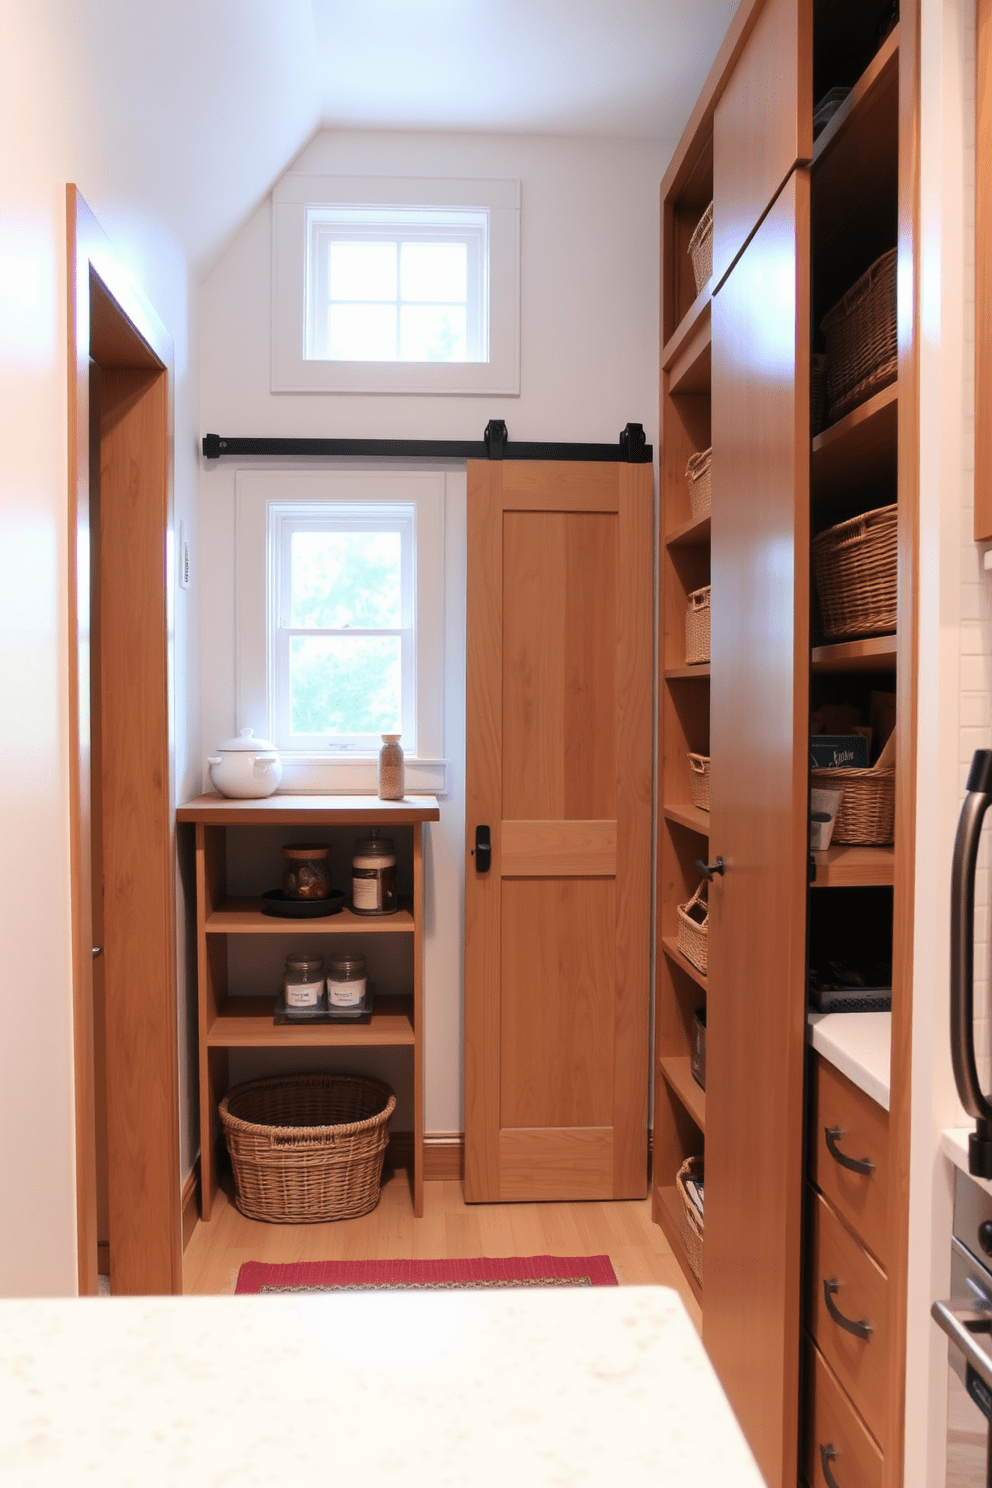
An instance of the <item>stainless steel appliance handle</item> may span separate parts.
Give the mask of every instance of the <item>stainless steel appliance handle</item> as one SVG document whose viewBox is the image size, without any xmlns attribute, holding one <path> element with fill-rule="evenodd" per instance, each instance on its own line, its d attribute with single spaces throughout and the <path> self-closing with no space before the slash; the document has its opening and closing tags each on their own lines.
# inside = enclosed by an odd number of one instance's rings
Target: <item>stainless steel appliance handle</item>
<svg viewBox="0 0 992 1488">
<path fill-rule="evenodd" d="M 977 1129 L 969 1141 L 969 1168 L 973 1175 L 992 1179 L 992 1105 L 980 1088 L 974 1044 L 974 901 L 976 869 L 982 825 L 992 800 L 992 750 L 975 751 L 969 775 L 966 795 L 959 818 L 953 855 L 951 894 L 950 1015 L 951 1052 L 955 1079 L 962 1103 L 970 1115 L 976 1119 Z"/>
<path fill-rule="evenodd" d="M 934 1301 L 930 1314 L 988 1387 L 992 1391 L 992 1356 L 977 1343 L 975 1335 L 984 1333 L 987 1338 L 992 1332 L 992 1313 L 988 1309 L 972 1307 L 952 1300 L 947 1302 Z"/>
</svg>

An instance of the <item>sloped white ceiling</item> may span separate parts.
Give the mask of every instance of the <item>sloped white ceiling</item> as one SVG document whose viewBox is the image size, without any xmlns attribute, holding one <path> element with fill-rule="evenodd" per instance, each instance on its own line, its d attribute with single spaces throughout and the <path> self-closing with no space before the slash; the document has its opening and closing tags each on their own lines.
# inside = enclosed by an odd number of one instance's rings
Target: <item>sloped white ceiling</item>
<svg viewBox="0 0 992 1488">
<path fill-rule="evenodd" d="M 326 125 L 638 136 L 677 141 L 737 5 L 737 0 L 359 0 L 313 0 L 317 71 Z"/>
</svg>

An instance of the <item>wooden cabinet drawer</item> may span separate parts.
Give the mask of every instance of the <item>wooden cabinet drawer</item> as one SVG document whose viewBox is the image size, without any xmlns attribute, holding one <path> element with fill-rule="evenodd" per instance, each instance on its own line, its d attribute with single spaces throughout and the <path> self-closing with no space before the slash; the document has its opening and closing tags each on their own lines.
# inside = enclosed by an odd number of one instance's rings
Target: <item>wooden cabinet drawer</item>
<svg viewBox="0 0 992 1488">
<path fill-rule="evenodd" d="M 805 1458 L 806 1481 L 810 1488 L 829 1488 L 829 1480 L 824 1472 L 824 1448 L 828 1454 L 827 1469 L 838 1488 L 881 1488 L 883 1471 L 882 1454 L 817 1348 L 807 1341 L 807 1368 L 806 1379 L 807 1401 L 807 1434 Z"/>
<path fill-rule="evenodd" d="M 810 1173 L 813 1182 L 827 1197 L 884 1268 L 888 1260 L 888 1203 L 889 1181 L 888 1146 L 888 1114 L 827 1061 L 818 1056 L 813 1061 L 812 1146 Z M 869 1174 L 844 1166 L 843 1158 L 859 1162 L 866 1159 L 873 1165 Z"/>
<path fill-rule="evenodd" d="M 797 161 L 812 158 L 812 0 L 765 0 L 726 88 L 715 109 L 713 132 L 714 166 L 714 283 L 723 277 L 773 201 Z"/>
<path fill-rule="evenodd" d="M 809 1227 L 810 1245 L 807 1284 L 807 1322 L 811 1335 L 878 1443 L 885 1444 L 886 1380 L 888 1350 L 888 1286 L 885 1274 L 847 1229 L 822 1196 L 809 1189 Z M 855 1335 L 847 1324 L 866 1324 L 870 1330 L 869 1337 Z"/>
</svg>

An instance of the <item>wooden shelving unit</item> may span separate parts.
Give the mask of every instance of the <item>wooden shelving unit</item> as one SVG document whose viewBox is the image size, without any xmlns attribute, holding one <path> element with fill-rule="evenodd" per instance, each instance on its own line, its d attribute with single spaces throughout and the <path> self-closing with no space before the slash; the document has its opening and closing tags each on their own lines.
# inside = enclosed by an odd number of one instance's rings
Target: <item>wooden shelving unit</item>
<svg viewBox="0 0 992 1488">
<path fill-rule="evenodd" d="M 423 1213 L 423 824 L 440 819 L 434 798 L 409 797 L 400 802 L 384 802 L 372 797 L 273 796 L 260 801 L 238 801 L 207 794 L 178 808 L 177 821 L 195 830 L 201 1151 L 201 1211 L 204 1222 L 210 1219 L 217 1182 L 218 1103 L 229 1086 L 229 1052 L 238 1049 L 410 1049 L 413 1062 L 414 1116 L 412 1190 L 415 1215 Z M 374 946 L 395 948 L 406 957 L 408 992 L 376 995 L 369 1023 L 275 1023 L 276 993 L 246 995 L 232 983 L 231 956 L 239 945 L 262 957 L 274 945 L 278 956 L 290 943 L 334 941 L 343 935 L 371 946 L 370 971 L 375 982 Z M 262 913 L 261 893 L 281 882 L 282 864 L 279 841 L 294 841 L 314 827 L 335 847 L 344 874 L 356 828 L 401 829 L 411 845 L 405 862 L 397 846 L 400 881 L 409 881 L 408 897 L 395 914 L 379 918 L 354 914 L 348 906 L 330 917 L 304 920 L 278 918 Z M 232 880 L 241 890 L 246 873 L 261 875 L 254 894 L 228 892 Z M 245 868 L 238 860 L 238 843 L 250 865 L 258 856 L 263 866 Z M 248 839 L 236 834 L 247 827 L 254 835 Z"/>
<path fill-rule="evenodd" d="M 846 0 L 801 7 L 785 26 L 786 3 L 771 20 L 772 0 L 748 0 L 739 9 L 662 186 L 660 637 L 657 952 L 653 1211 L 703 1308 L 703 1335 L 769 1482 L 795 1481 L 796 1462 L 781 1446 L 800 1431 L 798 1394 L 776 1413 L 800 1373 L 802 1267 L 798 1246 L 785 1247 L 782 1235 L 801 1232 L 803 1189 L 754 1176 L 750 1189 L 736 1176 L 752 1166 L 739 1147 L 732 1109 L 741 1106 L 738 1072 L 752 1064 L 765 1071 L 756 1119 L 775 1109 L 780 1148 L 795 1175 L 803 1165 L 803 1097 L 800 1041 L 805 1039 L 806 980 L 801 951 L 790 959 L 773 948 L 767 932 L 767 903 L 783 904 L 784 942 L 803 944 L 802 903 L 841 911 L 847 900 L 806 894 L 806 888 L 871 894 L 876 907 L 900 892 L 906 858 L 891 846 L 838 846 L 814 855 L 814 878 L 799 829 L 778 858 L 763 839 L 744 884 L 730 858 L 711 932 L 709 978 L 677 949 L 677 909 L 699 885 L 696 859 L 720 854 L 742 820 L 764 831 L 770 797 L 776 800 L 781 835 L 801 826 L 806 657 L 810 704 L 853 702 L 860 710 L 872 691 L 897 692 L 898 738 L 910 740 L 916 723 L 895 682 L 912 648 L 912 585 L 900 585 L 899 633 L 806 648 L 804 604 L 787 625 L 787 603 L 768 615 L 768 667 L 756 680 L 750 662 L 722 628 L 710 664 L 686 666 L 683 631 L 688 594 L 712 581 L 714 624 L 725 584 L 751 642 L 760 641 L 756 575 L 773 569 L 762 543 L 793 543 L 797 575 L 806 573 L 809 537 L 854 514 L 900 502 L 900 555 L 912 553 L 913 529 L 904 523 L 902 482 L 913 467 L 913 412 L 900 407 L 899 388 L 914 371 L 901 322 L 899 378 L 806 441 L 807 354 L 821 350 L 821 319 L 880 255 L 900 244 L 900 286 L 913 254 L 912 202 L 913 62 L 899 51 L 903 37 L 916 50 L 915 21 L 908 17 L 877 47 L 882 8 Z M 792 633 L 804 635 L 793 673 L 794 717 L 740 733 L 779 761 L 781 778 L 797 785 L 787 809 L 773 782 L 745 768 L 731 749 L 734 722 L 764 686 L 767 706 Z M 688 1267 L 675 1174 L 685 1159 L 705 1152 L 713 1258 L 704 1289 Z M 795 366 L 769 372 L 748 347 L 771 332 L 776 307 L 769 301 L 765 322 L 750 307 L 794 254 L 797 287 L 794 325 L 777 324 L 778 345 L 797 347 Z M 734 1284 L 746 1261 L 767 1278 L 774 1249 L 781 1333 L 758 1367 L 756 1337 L 768 1324 Z M 686 252 L 690 235 L 713 199 L 717 276 L 697 292 Z M 712 513 L 693 516 L 684 476 L 690 454 L 714 445 Z M 762 923 L 749 1026 L 740 1015 L 747 980 L 732 962 L 744 953 L 749 909 Z M 690 1077 L 692 1016 L 706 1006 L 711 1063 L 705 1095 Z M 692 807 L 687 752 L 711 755 L 714 817 Z M 815 142 L 810 128 L 812 99 L 838 84 L 853 84 L 846 100 Z M 899 1481 L 899 1453 L 885 1442 L 887 1488 Z M 775 504 L 791 478 L 781 450 L 792 456 L 794 509 Z M 757 141 L 780 161 L 765 179 Z M 766 99 L 761 78 L 776 77 L 775 99 Z M 743 664 L 747 685 L 732 675 L 731 655 Z M 905 785 L 897 774 L 897 830 Z M 819 1464 L 799 1460 L 811 1481 Z M 799 71 L 792 29 L 798 18 Z"/>
</svg>

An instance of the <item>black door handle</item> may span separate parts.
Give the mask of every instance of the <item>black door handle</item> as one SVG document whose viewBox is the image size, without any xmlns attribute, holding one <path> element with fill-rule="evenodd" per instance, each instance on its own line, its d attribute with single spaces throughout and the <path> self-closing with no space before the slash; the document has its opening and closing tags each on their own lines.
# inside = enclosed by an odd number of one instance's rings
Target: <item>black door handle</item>
<svg viewBox="0 0 992 1488">
<path fill-rule="evenodd" d="M 828 1127 L 824 1129 L 827 1149 L 834 1160 L 843 1167 L 863 1175 L 870 1176 L 874 1173 L 874 1163 L 869 1159 L 855 1159 L 842 1152 L 836 1143 L 844 1135 L 840 1127 Z"/>
<path fill-rule="evenodd" d="M 837 1455 L 836 1451 L 832 1444 L 820 1445 L 822 1475 L 829 1488 L 840 1488 L 832 1472 L 830 1464 L 834 1461 Z"/>
<path fill-rule="evenodd" d="M 958 824 L 952 861 L 950 975 L 950 1022 L 952 1062 L 959 1096 L 968 1114 L 976 1119 L 976 1130 L 969 1138 L 969 1172 L 974 1176 L 992 1178 L 992 1100 L 982 1091 L 977 1066 L 974 1036 L 974 907 L 977 861 L 983 820 L 992 801 L 992 751 L 980 750 L 974 754 Z"/>
<path fill-rule="evenodd" d="M 491 849 L 490 829 L 488 825 L 481 825 L 476 827 L 475 840 L 475 846 L 473 853 L 476 859 L 476 870 L 479 874 L 488 872 L 491 866 Z"/>
<path fill-rule="evenodd" d="M 834 1279 L 824 1279 L 823 1286 L 825 1303 L 830 1317 L 842 1328 L 855 1336 L 866 1340 L 870 1339 L 873 1331 L 872 1326 L 869 1322 L 852 1320 L 840 1312 L 833 1300 L 833 1294 L 839 1290 L 839 1283 Z"/>
<path fill-rule="evenodd" d="M 702 859 L 696 860 L 695 866 L 705 879 L 712 881 L 715 876 L 724 874 L 726 866 L 723 858 L 718 856 L 712 864 L 705 863 Z"/>
</svg>

